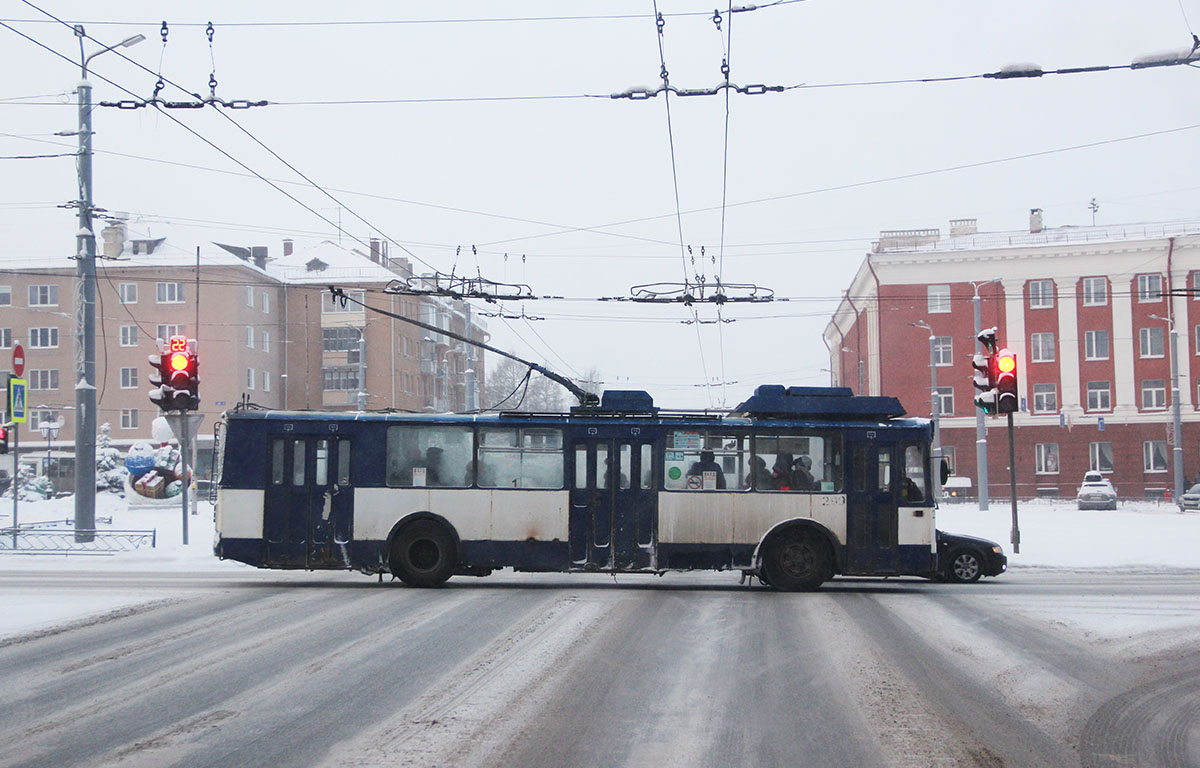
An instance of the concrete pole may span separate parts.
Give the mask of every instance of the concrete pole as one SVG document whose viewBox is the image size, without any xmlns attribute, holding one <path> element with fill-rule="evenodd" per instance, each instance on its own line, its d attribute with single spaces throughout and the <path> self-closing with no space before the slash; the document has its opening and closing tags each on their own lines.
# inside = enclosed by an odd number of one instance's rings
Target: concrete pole
<svg viewBox="0 0 1200 768">
<path fill-rule="evenodd" d="M 940 441 L 940 400 L 937 383 L 935 349 L 935 336 L 930 328 L 929 344 L 930 348 L 931 398 L 931 416 L 933 424 L 933 430 L 931 450 L 931 463 L 933 474 L 931 487 L 932 487 L 935 500 L 940 500 L 941 486 L 941 469 L 942 451 Z"/>
<path fill-rule="evenodd" d="M 366 353 L 365 334 L 365 327 L 358 330 L 360 335 L 358 347 L 359 356 L 358 371 L 359 387 L 357 395 L 357 407 L 360 412 L 365 412 L 367 405 L 367 397 L 365 377 L 366 373 L 365 358 Z"/>
<path fill-rule="evenodd" d="M 1173 429 L 1174 435 L 1173 445 L 1174 463 L 1174 500 L 1177 505 L 1181 504 L 1182 496 L 1184 492 L 1183 456 L 1181 424 L 1181 411 L 1178 369 L 1178 333 L 1173 323 L 1170 328 L 1171 348 L 1172 406 Z"/>
<path fill-rule="evenodd" d="M 989 507 L 987 459 L 987 437 L 985 417 L 983 411 L 976 408 L 976 446 L 978 493 L 978 500 L 980 511 L 986 511 Z M 978 291 L 978 284 L 973 284 L 975 289 L 973 299 L 974 332 L 976 337 L 974 348 L 975 354 L 983 354 L 983 346 L 978 340 L 978 334 L 982 331 L 981 322 L 981 301 Z"/>
<path fill-rule="evenodd" d="M 92 168 L 91 85 L 86 79 L 86 58 L 81 67 L 83 79 L 77 85 L 79 111 L 78 116 L 79 155 L 78 160 L 79 203 L 77 241 L 77 278 L 79 282 L 76 311 L 75 455 L 75 540 L 80 543 L 94 540 L 95 518 L 95 450 L 96 423 L 95 350 L 95 252 L 96 246 L 92 220 Z"/>
</svg>

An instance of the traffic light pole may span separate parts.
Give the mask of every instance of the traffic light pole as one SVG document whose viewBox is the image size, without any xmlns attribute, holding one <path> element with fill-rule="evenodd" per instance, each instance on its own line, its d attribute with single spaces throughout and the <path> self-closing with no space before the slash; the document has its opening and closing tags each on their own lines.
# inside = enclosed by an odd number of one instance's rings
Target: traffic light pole
<svg viewBox="0 0 1200 768">
<path fill-rule="evenodd" d="M 184 481 L 184 487 L 180 493 L 180 497 L 184 500 L 184 546 L 187 546 L 187 486 L 191 485 L 192 479 L 187 474 L 187 449 L 189 444 L 190 433 L 187 429 L 187 410 L 181 415 L 179 421 L 180 426 L 179 453 L 179 460 L 184 463 L 184 472 L 182 478 Z M 1014 416 L 1009 413 L 1008 418 L 1011 422 Z"/>
<path fill-rule="evenodd" d="M 987 437 L 985 415 L 980 409 L 976 411 L 976 449 L 979 510 L 987 511 L 989 506 L 987 459 Z M 981 331 L 981 301 L 978 291 L 979 284 L 974 284 L 975 290 L 973 298 L 974 331 L 976 336 L 975 354 L 983 354 L 983 345 L 978 338 Z"/>
<path fill-rule="evenodd" d="M 1007 421 L 1009 444 L 1010 488 L 1012 528 L 1010 537 L 1014 554 L 1020 554 L 1020 534 L 1018 522 L 1017 485 L 1016 473 L 1014 423 L 1013 414 L 1010 410 L 1007 414 Z"/>
</svg>

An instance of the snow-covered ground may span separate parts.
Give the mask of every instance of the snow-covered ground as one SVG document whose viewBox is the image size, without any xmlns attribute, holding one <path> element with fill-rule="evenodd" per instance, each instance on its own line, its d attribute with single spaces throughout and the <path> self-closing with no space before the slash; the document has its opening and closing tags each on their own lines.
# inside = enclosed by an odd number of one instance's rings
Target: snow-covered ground
<svg viewBox="0 0 1200 768">
<path fill-rule="evenodd" d="M 53 584 L 53 575 L 87 572 L 116 574 L 137 571 L 183 575 L 243 574 L 251 578 L 265 573 L 240 564 L 217 559 L 212 555 L 213 517 L 211 504 L 201 501 L 199 513 L 188 517 L 189 545 L 182 544 L 182 513 L 178 504 L 159 508 L 129 507 L 124 500 L 110 494 L 97 494 L 97 518 L 111 518 L 111 523 L 99 527 L 157 531 L 157 545 L 111 555 L 0 555 L 0 637 L 34 631 L 75 619 L 96 615 L 167 596 L 160 588 L 151 593 L 120 582 L 104 589 L 102 580 L 85 594 Z M 1036 568 L 1169 570 L 1200 568 L 1200 513 L 1180 514 L 1174 506 L 1149 502 L 1126 502 L 1116 511 L 1078 511 L 1073 502 L 1038 500 L 1019 503 L 1021 553 L 1014 554 L 1010 543 L 1011 509 L 1007 502 L 993 503 L 987 512 L 972 504 L 948 504 L 938 511 L 938 525 L 943 530 L 983 537 L 1001 543 L 1009 557 L 1010 569 Z M 69 521 L 74 515 L 73 498 L 20 503 L 19 518 L 22 524 L 38 521 Z M 10 524 L 12 512 L 10 499 L 0 500 L 0 527 Z M 40 574 L 46 574 L 35 593 L 25 587 Z M 302 574 L 269 572 L 272 578 L 291 578 Z"/>
</svg>

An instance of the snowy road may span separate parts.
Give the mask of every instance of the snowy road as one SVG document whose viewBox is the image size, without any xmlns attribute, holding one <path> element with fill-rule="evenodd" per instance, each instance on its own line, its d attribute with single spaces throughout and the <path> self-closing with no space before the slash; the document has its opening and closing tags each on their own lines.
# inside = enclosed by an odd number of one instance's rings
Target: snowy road
<svg viewBox="0 0 1200 768">
<path fill-rule="evenodd" d="M 27 595 L 135 590 L 149 602 L 60 628 L 0 640 L 0 766 L 89 765 L 151 766 L 496 765 L 527 766 L 936 766 L 1199 765 L 1200 746 L 1200 571 L 1103 572 L 1027 569 L 976 585 L 959 586 L 902 580 L 837 580 L 813 595 L 740 587 L 730 574 L 684 574 L 656 578 L 498 574 L 483 581 L 460 577 L 441 590 L 415 590 L 350 574 L 267 573 L 244 570 L 195 574 L 116 571 L 72 574 L 14 570 L 0 573 L 0 590 Z"/>
</svg>

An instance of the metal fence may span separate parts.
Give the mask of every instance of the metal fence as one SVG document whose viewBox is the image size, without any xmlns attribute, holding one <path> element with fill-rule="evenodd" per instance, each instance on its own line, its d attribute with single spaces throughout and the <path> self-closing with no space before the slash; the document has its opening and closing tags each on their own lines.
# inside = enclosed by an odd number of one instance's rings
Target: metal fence
<svg viewBox="0 0 1200 768">
<path fill-rule="evenodd" d="M 152 548 L 156 547 L 156 530 L 121 530 L 113 529 L 91 530 L 79 530 L 64 528 L 48 528 L 38 525 L 0 529 L 0 554 L 75 554 L 106 555 L 135 550 L 145 546 Z"/>
</svg>

